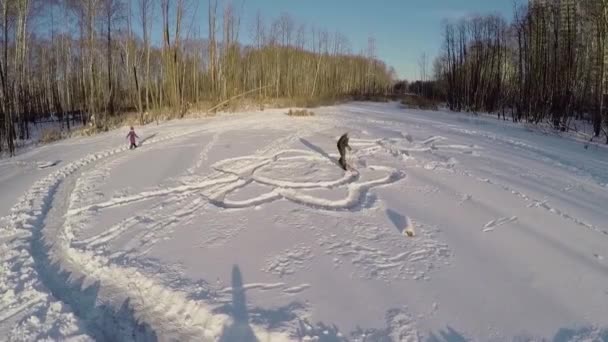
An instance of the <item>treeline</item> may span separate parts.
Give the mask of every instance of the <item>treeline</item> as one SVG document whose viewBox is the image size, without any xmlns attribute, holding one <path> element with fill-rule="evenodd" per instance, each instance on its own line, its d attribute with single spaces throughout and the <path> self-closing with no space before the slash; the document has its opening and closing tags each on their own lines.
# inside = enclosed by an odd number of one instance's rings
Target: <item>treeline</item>
<svg viewBox="0 0 608 342">
<path fill-rule="evenodd" d="M 479 111 L 496 112 L 504 116 L 508 112 L 513 120 L 537 123 L 548 121 L 557 129 L 567 129 L 570 120 L 587 116 L 592 120 L 595 136 L 599 136 L 603 131 L 607 138 L 608 114 L 605 109 L 606 93 L 606 65 L 607 59 L 606 32 L 608 28 L 608 0 L 552 0 L 546 1 L 531 1 L 529 5 L 516 6 L 513 22 L 507 23 L 503 18 L 494 15 L 464 19 L 456 23 L 446 23 L 444 33 L 444 42 L 442 52 L 433 65 L 437 81 L 445 91 L 444 96 L 450 109 L 457 111 Z"/>
<path fill-rule="evenodd" d="M 153 120 L 156 112 L 162 109 L 182 116 L 189 107 L 202 103 L 218 104 L 237 96 L 246 95 L 264 101 L 276 98 L 332 98 L 347 95 L 383 93 L 390 87 L 394 72 L 376 58 L 373 38 L 362 52 L 354 54 L 346 36 L 297 24 L 287 13 L 267 22 L 260 13 L 246 29 L 242 27 L 242 14 L 229 3 L 221 7 L 216 0 L 203 1 L 187 0 L 0 0 L 0 151 L 6 149 L 13 155 L 16 139 L 29 139 L 29 123 L 51 116 L 61 119 L 67 129 L 76 122 L 91 125 L 99 129 L 107 129 L 111 120 L 118 114 L 128 111 L 138 112 L 141 123 Z M 200 6 L 204 6 L 208 15 L 204 24 L 194 16 Z M 244 32 L 249 35 L 244 40 L 239 36 Z"/>
<path fill-rule="evenodd" d="M 418 80 L 411 82 L 406 81 L 408 80 L 399 80 L 393 84 L 392 90 L 392 94 L 398 97 L 401 95 L 415 95 L 427 98 L 428 99 L 436 101 L 445 101 L 445 90 L 440 83 L 435 80 L 428 80 L 426 81 Z"/>
</svg>

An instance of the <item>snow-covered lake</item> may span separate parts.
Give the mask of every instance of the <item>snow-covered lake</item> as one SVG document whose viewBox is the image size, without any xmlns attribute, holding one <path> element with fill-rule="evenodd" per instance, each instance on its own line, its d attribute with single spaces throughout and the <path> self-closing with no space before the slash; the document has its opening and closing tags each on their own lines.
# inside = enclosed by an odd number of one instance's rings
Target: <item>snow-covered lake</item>
<svg viewBox="0 0 608 342">
<path fill-rule="evenodd" d="M 315 117 L 291 118 L 281 110 L 224 115 L 208 119 L 175 121 L 135 129 L 144 142 L 137 150 L 127 150 L 126 130 L 62 141 L 28 150 L 15 158 L 0 161 L 0 337 L 5 340 L 212 341 L 608 341 L 608 149 L 595 144 L 585 148 L 579 140 L 531 131 L 522 126 L 486 117 L 403 109 L 398 104 L 351 103 L 314 110 Z M 353 169 L 345 173 L 337 164 L 336 140 L 348 131 L 352 150 L 348 160 Z"/>
</svg>

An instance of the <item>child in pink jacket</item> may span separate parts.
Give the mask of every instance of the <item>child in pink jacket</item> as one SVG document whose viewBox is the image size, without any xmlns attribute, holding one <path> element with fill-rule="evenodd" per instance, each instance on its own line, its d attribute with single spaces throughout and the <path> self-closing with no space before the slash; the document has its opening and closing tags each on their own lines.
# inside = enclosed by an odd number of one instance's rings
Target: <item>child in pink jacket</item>
<svg viewBox="0 0 608 342">
<path fill-rule="evenodd" d="M 129 138 L 130 144 L 130 149 L 137 148 L 136 139 L 140 139 L 139 138 L 135 132 L 133 126 L 131 126 L 130 129 L 129 133 L 127 135 L 128 140 Z"/>
</svg>

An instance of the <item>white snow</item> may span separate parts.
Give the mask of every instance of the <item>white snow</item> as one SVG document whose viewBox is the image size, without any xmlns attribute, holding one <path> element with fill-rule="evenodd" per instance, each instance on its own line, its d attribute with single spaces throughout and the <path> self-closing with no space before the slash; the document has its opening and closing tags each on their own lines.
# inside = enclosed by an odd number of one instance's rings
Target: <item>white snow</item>
<svg viewBox="0 0 608 342">
<path fill-rule="evenodd" d="M 94 340 L 301 341 L 410 341 L 515 340 L 608 341 L 608 150 L 600 145 L 585 146 L 575 137 L 551 135 L 488 117 L 404 109 L 396 104 L 351 103 L 315 110 L 315 117 L 291 119 L 281 110 L 225 115 L 209 119 L 176 121 L 136 129 L 144 144 L 134 151 L 127 150 L 123 131 L 71 139 L 27 150 L 14 159 L 0 159 L 0 337 L 10 341 L 59 340 L 82 341 Z M 353 150 L 347 160 L 354 170 L 343 172 L 337 164 L 336 138 L 349 131 Z"/>
</svg>

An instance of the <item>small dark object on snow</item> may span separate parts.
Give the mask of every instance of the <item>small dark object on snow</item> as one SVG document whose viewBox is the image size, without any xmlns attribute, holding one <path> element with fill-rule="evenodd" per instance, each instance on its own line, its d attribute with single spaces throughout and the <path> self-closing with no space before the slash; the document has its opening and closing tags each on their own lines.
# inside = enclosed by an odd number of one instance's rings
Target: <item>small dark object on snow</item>
<svg viewBox="0 0 608 342">
<path fill-rule="evenodd" d="M 339 165 L 345 170 L 347 170 L 346 159 L 345 160 L 346 153 L 346 149 L 351 150 L 351 148 L 348 144 L 349 139 L 348 134 L 349 133 L 344 133 L 339 139 L 337 143 L 337 147 L 340 154 Z"/>
</svg>

